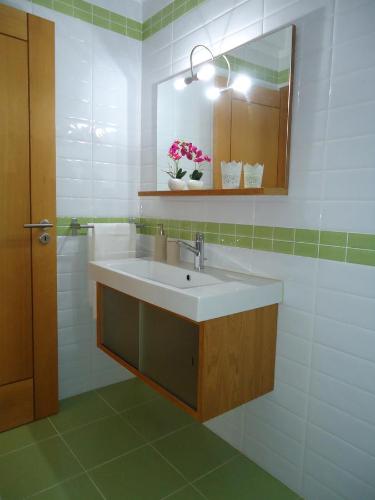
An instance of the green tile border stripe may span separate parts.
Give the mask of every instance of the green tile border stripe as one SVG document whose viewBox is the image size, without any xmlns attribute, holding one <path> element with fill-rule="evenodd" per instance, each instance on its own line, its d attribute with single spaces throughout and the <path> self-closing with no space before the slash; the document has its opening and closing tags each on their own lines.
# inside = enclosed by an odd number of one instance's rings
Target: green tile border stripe
<svg viewBox="0 0 375 500">
<path fill-rule="evenodd" d="M 95 5 L 83 0 L 31 0 L 34 4 L 42 6 L 81 20 L 82 21 L 120 34 L 137 40 L 142 41 L 148 38 L 202 3 L 207 0 L 175 0 L 149 18 L 143 23 Z"/>
<path fill-rule="evenodd" d="M 235 224 L 152 218 L 140 218 L 140 222 L 143 226 L 140 230 L 140 234 L 151 235 L 156 234 L 157 224 L 163 224 L 168 236 L 172 238 L 179 238 L 187 240 L 192 240 L 196 231 L 204 232 L 206 243 L 280 253 L 305 257 L 375 266 L 375 234 L 351 233 L 339 231 L 329 231 L 312 229 Z"/>
<path fill-rule="evenodd" d="M 235 72 L 239 72 L 244 71 L 254 78 L 274 84 L 286 84 L 289 80 L 289 68 L 281 71 L 273 70 L 267 67 L 256 64 L 250 62 L 232 55 L 227 56 L 231 66 L 231 70 Z M 223 58 L 219 58 L 215 60 L 215 65 L 226 70 L 227 66 Z"/>
<path fill-rule="evenodd" d="M 81 224 L 98 223 L 126 223 L 130 220 L 135 223 L 139 223 L 140 218 L 136 217 L 85 217 L 83 216 L 78 218 L 78 222 Z M 71 222 L 71 217 L 57 217 L 57 221 L 56 225 L 57 229 L 57 236 L 72 236 L 72 231 L 70 226 Z M 78 236 L 87 235 L 89 230 L 87 229 L 82 229 L 78 231 Z M 136 232 L 140 232 L 138 227 Z"/>
<path fill-rule="evenodd" d="M 155 235 L 159 224 L 163 224 L 168 237 L 193 241 L 195 232 L 203 232 L 207 243 L 273 252 L 306 257 L 375 266 L 375 234 L 356 233 L 337 231 L 283 227 L 238 224 L 156 218 L 122 217 L 82 217 L 78 218 L 81 224 L 94 223 L 107 223 L 126 222 L 133 221 L 142 226 L 137 229 L 137 233 L 147 235 Z M 57 236 L 71 236 L 70 222 L 72 217 L 57 217 Z M 79 235 L 87 235 L 87 229 L 79 231 Z"/>
</svg>

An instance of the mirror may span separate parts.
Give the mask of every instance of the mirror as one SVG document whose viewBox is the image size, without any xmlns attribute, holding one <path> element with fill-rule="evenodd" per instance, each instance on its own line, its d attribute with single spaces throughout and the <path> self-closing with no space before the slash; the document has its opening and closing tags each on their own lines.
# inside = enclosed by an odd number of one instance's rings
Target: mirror
<svg viewBox="0 0 375 500">
<path fill-rule="evenodd" d="M 175 190 L 170 179 L 179 169 L 186 172 L 178 189 L 231 190 L 230 194 L 236 190 L 251 194 L 251 189 L 257 194 L 287 194 L 294 48 L 295 27 L 291 25 L 244 44 L 203 64 L 196 65 L 193 60 L 201 53 L 200 61 L 208 57 L 204 47 L 198 45 L 199 52 L 192 52 L 193 68 L 158 84 L 157 93 L 157 191 Z M 191 180 L 200 180 L 197 186 L 192 185 Z M 201 180 L 199 174 L 192 175 L 194 171 L 202 172 Z M 173 146 L 175 139 L 181 141 Z"/>
</svg>

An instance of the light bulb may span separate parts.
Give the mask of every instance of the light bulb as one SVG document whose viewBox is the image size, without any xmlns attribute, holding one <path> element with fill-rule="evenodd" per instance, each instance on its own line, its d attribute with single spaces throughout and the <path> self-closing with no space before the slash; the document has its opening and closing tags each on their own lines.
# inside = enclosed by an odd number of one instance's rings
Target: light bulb
<svg viewBox="0 0 375 500">
<path fill-rule="evenodd" d="M 250 88 L 252 84 L 251 80 L 248 76 L 240 74 L 236 78 L 233 83 L 232 88 L 236 91 L 245 94 Z"/>
<path fill-rule="evenodd" d="M 174 88 L 177 90 L 181 90 L 185 88 L 186 87 L 186 83 L 184 78 L 179 78 L 174 81 Z"/>
<path fill-rule="evenodd" d="M 211 100 L 215 100 L 220 96 L 220 92 L 219 88 L 215 87 L 211 87 L 206 90 L 206 97 Z"/>
<path fill-rule="evenodd" d="M 197 75 L 198 80 L 204 81 L 208 81 L 209 80 L 214 76 L 215 72 L 215 68 L 212 64 L 209 63 L 205 64 L 198 70 Z"/>
</svg>

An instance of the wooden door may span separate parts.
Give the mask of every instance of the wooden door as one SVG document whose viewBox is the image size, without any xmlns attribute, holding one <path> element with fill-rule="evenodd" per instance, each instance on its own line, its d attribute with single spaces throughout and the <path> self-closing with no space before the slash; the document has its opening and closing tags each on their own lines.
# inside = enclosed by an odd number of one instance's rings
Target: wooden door
<svg viewBox="0 0 375 500">
<path fill-rule="evenodd" d="M 51 241 L 46 245 L 41 244 L 39 237 L 43 230 L 39 228 L 31 229 L 25 228 L 23 224 L 38 223 L 45 218 L 55 225 L 55 153 L 54 110 L 54 25 L 50 22 L 11 8 L 4 5 L 0 5 L 0 187 L 0 423 L 0 431 L 57 412 L 56 285 L 56 234 L 54 228 L 47 230 Z"/>
<path fill-rule="evenodd" d="M 238 161 L 245 163 L 253 164 L 257 163 L 264 164 L 264 171 L 262 185 L 268 187 L 277 187 L 278 148 L 279 126 L 279 108 L 268 106 L 256 103 L 233 99 L 232 104 L 231 150 L 231 158 Z"/>
<path fill-rule="evenodd" d="M 286 187 L 287 183 L 288 119 L 289 86 L 278 90 L 254 86 L 246 98 L 232 91 L 227 92 L 215 102 L 213 126 L 214 188 L 221 189 L 221 170 L 220 165 L 222 160 L 227 161 L 233 160 L 251 164 L 258 163 L 264 164 L 262 187 L 271 188 Z M 244 188 L 243 173 L 240 187 Z"/>
</svg>

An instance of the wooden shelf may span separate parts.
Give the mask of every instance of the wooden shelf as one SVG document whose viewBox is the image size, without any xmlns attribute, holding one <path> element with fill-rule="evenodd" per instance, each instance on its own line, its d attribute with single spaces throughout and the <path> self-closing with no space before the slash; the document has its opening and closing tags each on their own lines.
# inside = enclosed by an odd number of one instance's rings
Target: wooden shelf
<svg viewBox="0 0 375 500">
<path fill-rule="evenodd" d="M 239 189 L 217 189 L 195 190 L 173 191 L 139 191 L 138 195 L 143 197 L 146 196 L 183 196 L 187 197 L 192 196 L 237 196 L 260 195 L 269 196 L 267 195 L 283 196 L 288 194 L 288 189 L 284 188 L 241 188 Z"/>
</svg>

